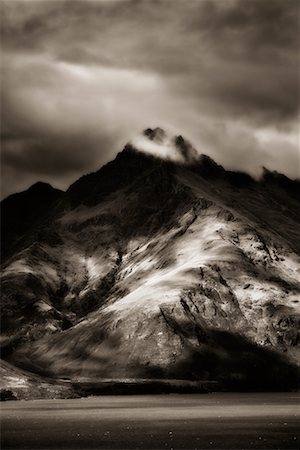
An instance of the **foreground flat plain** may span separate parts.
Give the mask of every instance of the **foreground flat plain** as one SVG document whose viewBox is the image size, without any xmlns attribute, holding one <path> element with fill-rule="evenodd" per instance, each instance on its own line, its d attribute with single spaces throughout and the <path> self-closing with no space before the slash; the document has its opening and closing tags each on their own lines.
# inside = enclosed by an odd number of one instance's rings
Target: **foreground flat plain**
<svg viewBox="0 0 300 450">
<path fill-rule="evenodd" d="M 299 449 L 300 394 L 294 393 L 211 393 L 213 394 L 171 395 L 160 395 L 104 396 L 67 400 L 43 400 L 10 402 L 2 403 L 1 410 L 2 434 L 1 432 L 2 449 L 60 449 L 212 449 Z"/>
</svg>

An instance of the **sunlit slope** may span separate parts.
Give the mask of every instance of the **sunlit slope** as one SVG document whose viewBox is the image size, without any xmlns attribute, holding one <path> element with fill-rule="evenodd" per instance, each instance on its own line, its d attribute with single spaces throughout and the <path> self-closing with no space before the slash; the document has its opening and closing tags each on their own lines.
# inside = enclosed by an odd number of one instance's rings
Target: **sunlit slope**
<svg viewBox="0 0 300 450">
<path fill-rule="evenodd" d="M 10 260 L 3 270 L 4 311 L 6 327 L 3 334 L 4 349 L 10 361 L 44 374 L 72 377 L 146 378 L 151 377 L 213 379 L 232 385 L 288 387 L 295 384 L 299 320 L 300 263 L 299 258 L 299 203 L 286 187 L 269 177 L 260 182 L 227 172 L 207 160 L 189 166 L 160 160 L 126 149 L 106 170 L 82 179 L 69 189 L 59 208 L 55 208 L 47 233 L 52 236 L 52 243 L 41 237 Z M 119 173 L 116 183 L 103 186 L 103 179 L 110 176 L 111 172 L 115 175 Z M 93 186 L 94 194 L 88 197 L 88 186 Z"/>
<path fill-rule="evenodd" d="M 14 399 L 23 400 L 47 398 L 73 398 L 79 395 L 74 392 L 74 390 L 71 385 L 65 382 L 57 383 L 50 378 L 45 379 L 35 374 L 24 371 L 2 360 L 0 362 L 0 385 L 1 399 Z"/>
</svg>

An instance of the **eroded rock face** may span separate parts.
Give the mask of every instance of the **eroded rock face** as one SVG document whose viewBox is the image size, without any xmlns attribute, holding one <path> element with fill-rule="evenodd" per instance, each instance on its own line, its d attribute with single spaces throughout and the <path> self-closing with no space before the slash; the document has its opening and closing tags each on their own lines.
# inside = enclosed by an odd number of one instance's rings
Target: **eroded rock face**
<svg viewBox="0 0 300 450">
<path fill-rule="evenodd" d="M 81 178 L 50 208 L 46 219 L 41 220 L 26 238 L 24 245 L 3 265 L 2 275 L 3 307 L 3 345 L 5 357 L 15 364 L 41 373 L 60 377 L 161 378 L 176 378 L 218 380 L 226 387 L 285 388 L 296 386 L 300 315 L 299 307 L 300 275 L 300 213 L 298 198 L 291 194 L 293 184 L 298 190 L 298 183 L 278 177 L 264 176 L 262 182 L 256 182 L 246 175 L 228 172 L 204 156 L 191 164 L 159 159 L 128 146 L 115 160 L 97 172 Z M 148 129 L 143 135 L 161 146 L 167 136 L 159 130 Z M 175 145 L 186 148 L 185 141 L 174 139 Z"/>
</svg>

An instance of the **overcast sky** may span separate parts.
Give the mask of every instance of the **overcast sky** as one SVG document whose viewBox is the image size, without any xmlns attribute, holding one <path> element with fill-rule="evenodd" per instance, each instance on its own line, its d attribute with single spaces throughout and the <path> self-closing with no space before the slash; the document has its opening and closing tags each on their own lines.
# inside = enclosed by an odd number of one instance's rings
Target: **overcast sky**
<svg viewBox="0 0 300 450">
<path fill-rule="evenodd" d="M 2 197 L 25 188 L 40 179 L 64 189 L 82 174 L 97 169 L 120 151 L 125 143 L 145 128 L 159 126 L 186 137 L 202 153 L 206 153 L 227 168 L 244 170 L 258 176 L 262 165 L 293 177 L 299 177 L 299 0 L 182 0 L 52 1 L 6 0 L 1 5 L 2 39 L 2 166 L 3 176 Z"/>
</svg>

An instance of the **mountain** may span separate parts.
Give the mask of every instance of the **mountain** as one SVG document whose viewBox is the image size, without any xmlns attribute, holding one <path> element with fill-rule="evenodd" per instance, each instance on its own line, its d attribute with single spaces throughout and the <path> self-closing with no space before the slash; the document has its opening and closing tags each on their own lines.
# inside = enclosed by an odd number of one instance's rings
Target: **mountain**
<svg viewBox="0 0 300 450">
<path fill-rule="evenodd" d="M 2 202 L 4 227 L 8 236 L 16 234 L 17 246 L 11 236 L 6 242 L 6 257 L 2 265 L 2 356 L 11 364 L 38 374 L 56 378 L 67 377 L 73 380 L 94 379 L 180 379 L 217 381 L 221 389 L 288 389 L 297 387 L 299 358 L 300 226 L 299 181 L 293 181 L 282 175 L 265 170 L 261 180 L 254 180 L 247 174 L 227 171 L 207 156 L 201 155 L 181 136 L 170 137 L 161 128 L 146 130 L 123 149 L 115 159 L 96 172 L 83 176 L 64 193 L 47 188 L 54 200 L 39 210 L 31 201 L 20 210 L 17 202 L 7 199 Z M 34 213 L 32 221 L 21 227 L 22 217 L 27 220 L 26 208 Z M 5 214 L 9 202 L 11 213 Z M 27 197 L 30 190 L 18 196 Z"/>
<path fill-rule="evenodd" d="M 62 191 L 55 189 L 47 183 L 38 182 L 25 191 L 11 195 L 1 202 L 1 238 L 2 248 L 1 252 L 2 260 L 7 258 L 11 254 L 17 251 L 21 239 L 30 233 L 33 228 L 38 224 L 52 206 L 62 195 Z"/>
</svg>

